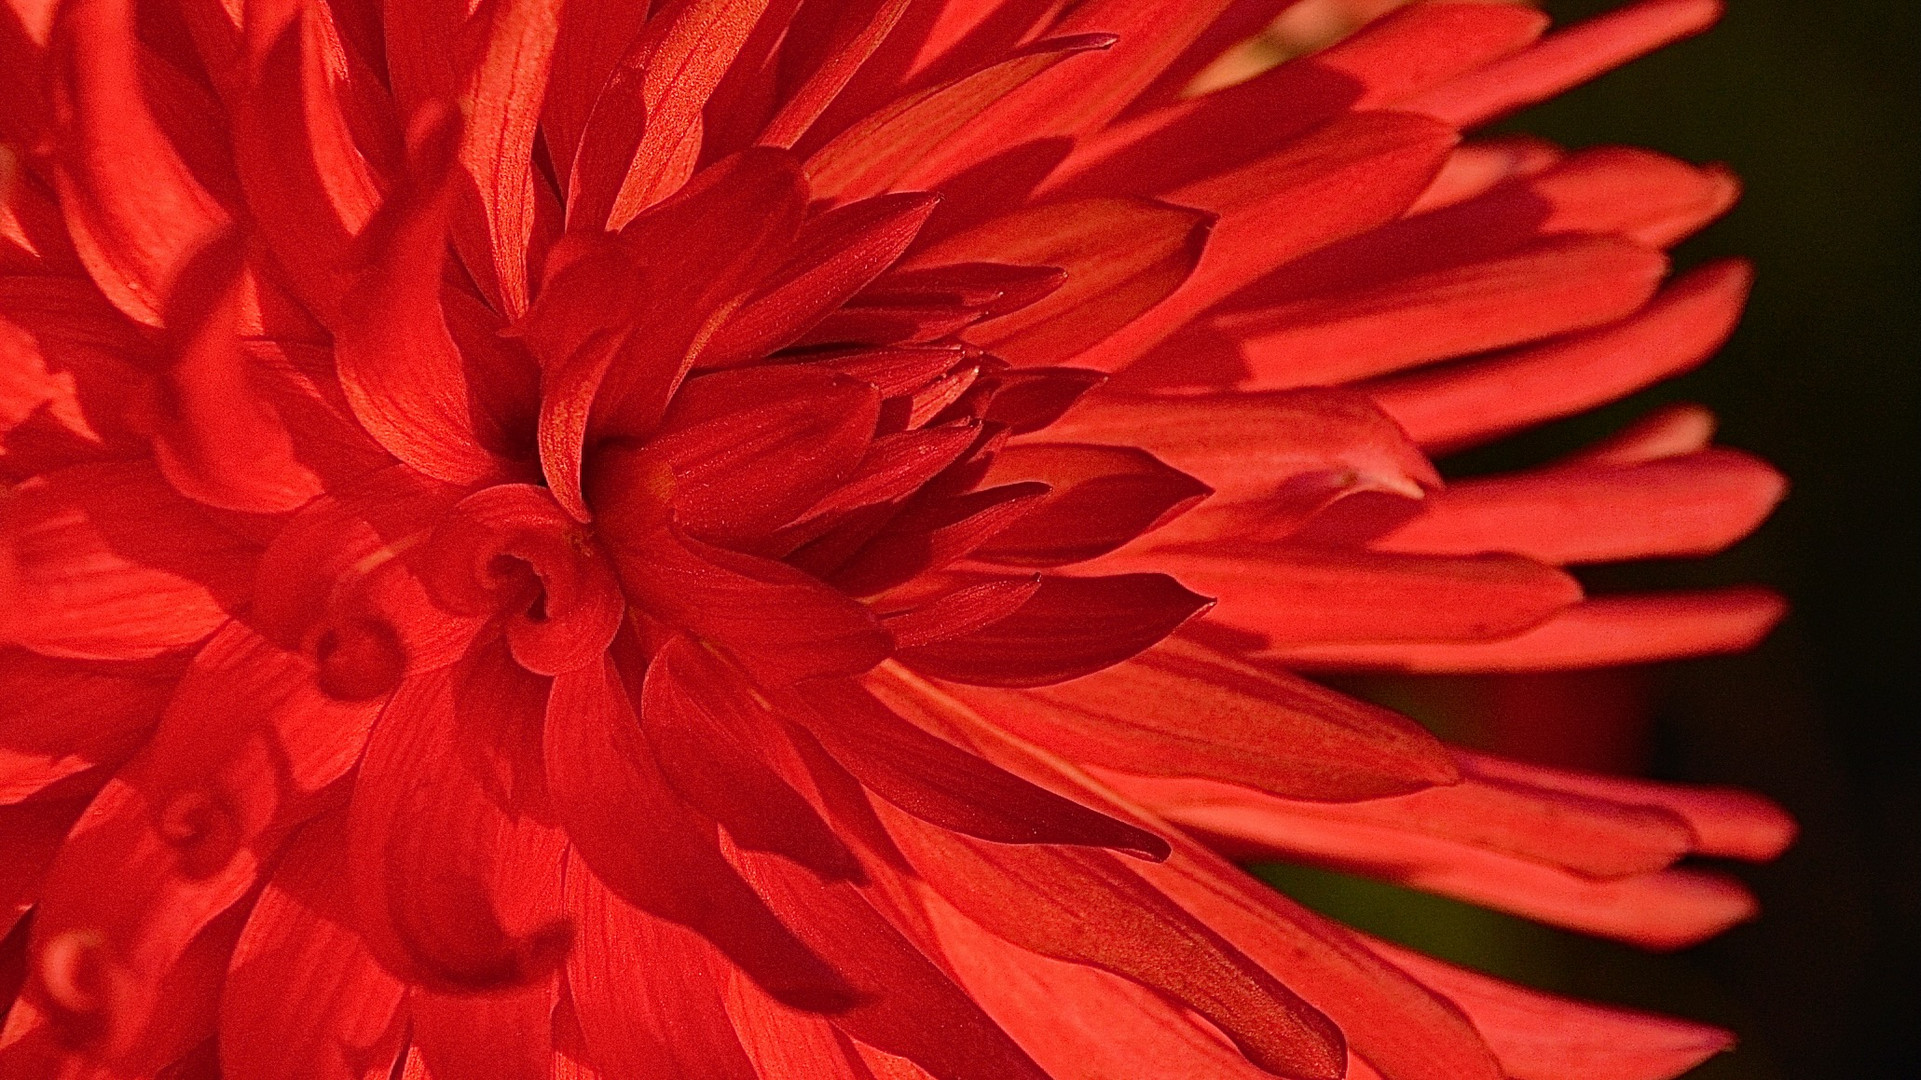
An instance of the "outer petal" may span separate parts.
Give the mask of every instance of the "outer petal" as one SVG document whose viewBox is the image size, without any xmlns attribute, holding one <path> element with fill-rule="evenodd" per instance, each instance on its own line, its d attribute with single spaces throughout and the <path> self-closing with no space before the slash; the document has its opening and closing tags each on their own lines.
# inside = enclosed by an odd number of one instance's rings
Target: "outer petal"
<svg viewBox="0 0 1921 1080">
<path fill-rule="evenodd" d="M 729 1020 L 722 994 L 736 971 L 716 948 L 696 933 L 632 907 L 608 890 L 576 853 L 567 866 L 567 905 L 580 934 L 567 962 L 567 978 L 584 1042 L 594 1064 L 606 1075 L 647 1080 L 755 1080 L 757 1074 Z"/>
<path fill-rule="evenodd" d="M 82 658 L 131 659 L 151 657 L 198 642 L 216 630 L 245 599 L 255 552 L 243 541 L 215 525 L 198 507 L 176 494 L 150 463 L 126 463 L 76 466 L 29 481 L 9 493 L 0 576 L 5 588 L 0 637 L 47 654 Z"/>
<path fill-rule="evenodd" d="M 56 175 L 74 244 L 103 292 L 133 320 L 157 327 L 175 278 L 190 257 L 230 222 L 226 211 L 195 176 L 148 109 L 140 81 L 143 68 L 132 0 L 88 0 L 60 6 L 54 27 L 54 84 L 63 153 Z"/>
<path fill-rule="evenodd" d="M 1196 776 L 1240 784 L 1290 798 L 1340 801 L 1377 798 L 1455 781 L 1458 775 L 1444 748 L 1422 728 L 1397 715 L 1333 692 L 1275 667 L 1246 662 L 1178 634 L 1125 663 L 1058 686 L 1009 692 L 954 686 L 952 692 L 997 725 L 1077 761 L 1133 773 L 1160 776 Z"/>
<path fill-rule="evenodd" d="M 308 824 L 289 846 L 250 915 L 226 976 L 221 1003 L 221 1067 L 233 1080 L 377 1080 L 390 1074 L 399 1039 L 396 1020 L 405 986 L 380 968 L 353 929 L 353 915 L 338 884 L 348 872 L 344 816 L 335 812 Z"/>
<path fill-rule="evenodd" d="M 620 677 L 609 662 L 557 676 L 549 705 L 546 744 L 548 783 L 555 809 L 581 857 L 617 896 L 643 910 L 689 927 L 707 938 L 778 998 L 804 1008 L 831 1010 L 847 1006 L 851 994 L 841 977 L 785 927 L 721 857 L 715 824 L 689 810 L 672 795 L 645 742 Z"/>
</svg>

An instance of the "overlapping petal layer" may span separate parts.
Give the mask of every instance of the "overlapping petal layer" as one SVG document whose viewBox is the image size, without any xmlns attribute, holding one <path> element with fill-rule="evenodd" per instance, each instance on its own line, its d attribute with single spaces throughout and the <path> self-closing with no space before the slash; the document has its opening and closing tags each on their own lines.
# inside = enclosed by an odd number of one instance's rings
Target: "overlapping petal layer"
<svg viewBox="0 0 1921 1080">
<path fill-rule="evenodd" d="M 1689 944 L 1752 913 L 1745 891 L 1684 857 L 1772 858 L 1793 825 L 1759 797 L 1563 773 L 1448 748 L 1408 719 L 1328 690 L 1296 670 L 1538 671 L 1742 648 L 1780 616 L 1767 592 L 1586 596 L 1568 565 L 1716 552 L 1752 530 L 1784 492 L 1768 465 L 1711 443 L 1712 419 L 1686 406 L 1532 471 L 1445 482 L 1428 457 L 1608 401 L 1702 361 L 1732 328 L 1748 272 L 1716 263 L 1669 280 L 1665 251 L 1730 205 L 1727 173 L 1619 147 L 1574 152 L 1470 129 L 1713 21 L 1710 0 L 1649 0 L 1559 32 L 1521 5 L 1422 3 L 1229 88 L 1189 93 L 1192 76 L 1287 4 L 1135 0 L 583 0 L 6 1 L 0 16 L 0 608 L 0 1075 L 89 1077 L 1103 1080 L 1114 1075 L 1659 1080 L 1727 1045 L 1720 1031 L 1540 996 L 1359 936 L 1254 883 L 1222 854 L 1282 857 L 1351 870 L 1655 948 Z"/>
</svg>

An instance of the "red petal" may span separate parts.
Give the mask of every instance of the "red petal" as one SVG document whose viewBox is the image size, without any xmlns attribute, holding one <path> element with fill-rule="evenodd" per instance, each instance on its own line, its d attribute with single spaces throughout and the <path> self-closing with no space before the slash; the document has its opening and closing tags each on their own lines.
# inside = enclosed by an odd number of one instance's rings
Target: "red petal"
<svg viewBox="0 0 1921 1080">
<path fill-rule="evenodd" d="M 807 802 L 765 760 L 785 738 L 764 696 L 721 658 L 677 634 L 654 657 L 646 673 L 640 711 L 641 722 L 665 778 L 689 804 L 722 824 L 733 842 L 745 848 L 781 854 L 829 878 L 860 879 L 860 870 L 851 853 Z"/>
<path fill-rule="evenodd" d="M 852 681 L 822 680 L 803 685 L 798 692 L 807 705 L 793 709 L 790 718 L 804 725 L 850 773 L 876 794 L 912 816 L 949 830 L 1004 844 L 1062 844 L 1119 848 L 1150 857 L 1159 857 L 1166 848 L 1157 837 L 1033 785 L 904 719 L 889 705 L 901 702 L 898 694 L 887 693 L 894 680 L 879 675 L 873 686 L 886 697 L 879 699 Z"/>
<path fill-rule="evenodd" d="M 702 134 L 701 112 L 767 6 L 767 0 L 685 0 L 656 14 L 636 42 L 626 61 L 643 67 L 646 127 L 610 217 L 609 227 L 619 230 L 638 213 L 675 192 L 691 177 Z"/>
<path fill-rule="evenodd" d="M 1423 729 L 1400 716 L 1331 691 L 1272 666 L 1256 666 L 1177 634 L 1130 661 L 1062 685 L 1013 693 L 958 687 L 952 691 L 1001 727 L 1082 763 L 1155 776 L 1197 776 L 1249 786 L 1289 798 L 1342 801 L 1377 798 L 1455 781 L 1459 777 L 1444 748 Z"/>
<path fill-rule="evenodd" d="M 1666 260 L 1653 250 L 1617 238 L 1575 236 L 1551 239 L 1492 260 L 1417 274 L 1385 283 L 1219 317 L 1218 328 L 1238 340 L 1254 386 L 1280 388 L 1352 381 L 1428 361 L 1493 349 L 1605 324 L 1632 314 L 1652 296 L 1666 269 Z"/>
<path fill-rule="evenodd" d="M 947 146 L 941 156 L 956 170 L 984 161 L 1018 141 L 1056 136 L 1078 136 L 1114 118 L 1232 3 L 1228 0 L 1094 0 L 1071 8 L 1048 32 L 1059 34 L 1113 35 L 1113 54 L 1105 63 L 1041 74 L 997 104 Z"/>
<path fill-rule="evenodd" d="M 1186 279 L 1199 260 L 1211 221 L 1208 214 L 1147 200 L 1106 198 L 1052 203 L 1000 216 L 916 252 L 907 265 L 917 267 L 981 261 L 1061 268 L 1067 275 L 1066 284 L 1037 302 L 968 331 L 967 339 L 1018 365 L 1058 362 L 1094 345 L 1166 297 Z"/>
<path fill-rule="evenodd" d="M 634 220 L 616 241 L 605 241 L 549 282 L 521 329 L 544 368 L 538 440 L 543 468 L 557 500 L 581 521 L 589 516 L 578 495 L 582 457 L 589 445 L 607 435 L 650 435 L 716 319 L 760 283 L 783 254 L 799 225 L 808 190 L 795 161 L 785 152 L 755 148 L 711 167 L 672 199 Z M 636 305 L 610 305 L 608 288 L 641 298 Z M 655 258 L 657 250 L 676 250 L 673 261 Z"/>
<path fill-rule="evenodd" d="M 1707 449 L 1715 433 L 1716 421 L 1713 413 L 1699 405 L 1678 404 L 1659 408 L 1611 436 L 1560 459 L 1565 464 L 1630 466 L 1693 454 Z"/>
<path fill-rule="evenodd" d="M 1559 670 L 1608 666 L 1741 651 L 1756 645 L 1785 614 L 1785 601 L 1770 591 L 1749 586 L 1693 593 L 1645 594 L 1591 599 L 1570 607 L 1522 634 L 1497 641 L 1380 643 L 1282 646 L 1274 654 L 1292 666 L 1321 670 L 1393 670 L 1417 672 L 1496 672 Z"/>
<path fill-rule="evenodd" d="M 1543 100 L 1671 42 L 1707 29 L 1722 13 L 1719 0 L 1644 0 L 1553 34 L 1514 57 L 1488 65 L 1405 102 L 1404 107 L 1434 115 L 1462 127 L 1477 125 L 1519 108 Z"/>
<path fill-rule="evenodd" d="M 1027 687 L 1058 683 L 1110 667 L 1152 646 L 1213 603 L 1162 574 L 1128 574 L 1088 578 L 1048 576 L 1031 599 L 1013 614 L 970 635 L 897 651 L 903 664 L 933 677 L 984 686 Z"/>
<path fill-rule="evenodd" d="M 1313 516 L 1352 495 L 1372 495 L 1409 514 L 1441 479 L 1393 420 L 1364 397 L 1347 390 L 1316 388 L 1291 391 L 1192 395 L 1095 395 L 1048 429 L 1050 437 L 1141 447 L 1212 487 L 1216 494 L 1154 540 L 1159 544 L 1236 535 L 1281 539 L 1294 534 Z"/>
<path fill-rule="evenodd" d="M 724 980 L 728 1015 L 760 1076 L 769 1080 L 876 1080 L 847 1036 L 825 1018 L 789 1008 L 771 999 L 736 973 Z"/>
<path fill-rule="evenodd" d="M 1328 48 L 1277 66 L 1236 85 L 1172 103 L 1089 134 L 1042 188 L 1044 194 L 1128 192 L 1162 193 L 1199 178 L 1233 168 L 1346 111 L 1379 109 L 1532 43 L 1548 24 L 1544 15 L 1525 6 L 1449 3 L 1412 5 L 1382 16 Z"/>
<path fill-rule="evenodd" d="M 311 822 L 289 845 L 248 918 L 225 979 L 221 1002 L 220 1055 L 222 1074 L 236 1080 L 377 1080 L 388 1075 L 400 1035 L 395 1019 L 406 988 L 380 968 L 353 929 L 353 916 L 338 885 L 348 874 L 343 814 L 335 813 Z"/>
<path fill-rule="evenodd" d="M 76 958 L 99 965 L 104 993 L 66 1001 L 59 1025 L 80 1040 L 118 1050 L 191 1014 L 192 996 L 170 997 L 178 979 L 192 979 L 222 919 L 255 885 L 261 864 L 272 859 L 288 830 L 324 806 L 324 792 L 357 761 L 375 709 L 365 704 L 342 704 L 317 691 L 307 663 L 233 622 L 200 651 L 146 748 L 107 785 L 72 831 L 46 881 L 34 927 L 39 986 L 49 977 L 45 964 L 72 961 L 75 942 L 98 941 L 101 952 Z M 221 971 L 240 924 L 235 921 L 216 958 Z M 217 995 L 217 978 L 206 992 Z"/>
<path fill-rule="evenodd" d="M 1451 449 L 1476 444 L 1534 423 L 1579 412 L 1687 370 L 1710 356 L 1732 331 L 1752 280 L 1752 270 L 1744 263 L 1723 260 L 1682 275 L 1636 315 L 1619 323 L 1560 341 L 1506 354 L 1377 380 L 1362 387 L 1425 448 Z"/>
<path fill-rule="evenodd" d="M 1187 1010 L 1135 982 L 1084 964 L 1059 961 L 1010 945 L 934 897 L 925 903 L 944 952 L 967 991 L 1033 1053 L 1054 1080 L 1096 1080 L 1116 1076 L 1210 1077 L 1219 1080 L 1265 1080 L 1273 1075 L 1251 1063 L 1210 1025 Z"/>
<path fill-rule="evenodd" d="M 609 538 L 629 598 L 648 613 L 726 647 L 756 680 L 782 686 L 807 677 L 863 672 L 888 655 L 890 640 L 869 609 L 808 575 L 785 564 L 710 547 L 667 528 L 657 527 L 634 536 L 610 531 Z"/>
<path fill-rule="evenodd" d="M 323 491 L 323 482 L 298 459 L 292 431 L 258 384 L 253 361 L 240 334 L 246 286 L 237 237 L 213 243 L 182 270 L 166 312 L 173 347 L 154 450 L 157 463 L 175 489 L 200 502 L 223 509 L 268 514 L 294 510 Z"/>
<path fill-rule="evenodd" d="M 829 577 L 836 587 L 852 595 L 865 596 L 884 591 L 926 572 L 938 570 L 962 558 L 1030 512 L 1048 492 L 1040 483 L 1016 483 L 950 496 L 929 490 L 907 506 Z"/>
<path fill-rule="evenodd" d="M 54 174 L 75 246 L 102 292 L 131 319 L 157 327 L 175 278 L 190 257 L 231 222 L 228 213 L 200 182 L 149 110 L 141 81 L 145 64 L 136 36 L 133 0 L 82 0 L 60 6 L 52 26 L 53 90 L 62 129 L 56 140 L 63 152 Z"/>
<path fill-rule="evenodd" d="M 1170 548 L 1139 556 L 1222 598 L 1212 620 L 1263 635 L 1271 643 L 1325 641 L 1450 640 L 1504 637 L 1534 627 L 1582 598 L 1578 583 L 1561 571 L 1515 556 L 1447 557 L 1379 554 L 1352 550 L 1219 545 L 1213 550 Z"/>
<path fill-rule="evenodd" d="M 423 1080 L 548 1080 L 553 1074 L 555 1060 L 552 1015 L 556 1008 L 557 982 L 551 978 L 532 986 L 480 996 L 470 994 L 446 995 L 416 989 L 409 997 L 409 1010 L 413 1019 L 412 1038 L 422 1066 Z"/>
<path fill-rule="evenodd" d="M 1369 804 L 1303 810 L 1248 790 L 1213 785 L 1203 803 L 1184 804 L 1205 781 L 1124 783 L 1127 792 L 1210 839 L 1210 846 L 1242 858 L 1280 857 L 1368 875 L 1564 927 L 1658 949 L 1678 948 L 1698 943 L 1752 917 L 1758 909 L 1753 897 L 1731 877 L 1690 869 L 1672 869 L 1602 879 L 1528 858 L 1365 821 L 1367 811 L 1348 812 Z M 1424 792 L 1404 799 L 1431 797 Z"/>
<path fill-rule="evenodd" d="M 392 139 L 392 107 L 375 76 L 344 43 L 329 5 L 311 2 L 287 5 L 279 24 L 257 8 L 248 11 L 249 52 L 253 55 L 253 86 L 231 100 L 235 163 L 255 224 L 303 302 L 328 325 L 338 324 L 340 303 L 347 287 L 343 274 L 352 243 L 372 219 L 391 181 L 381 168 L 396 148 L 380 145 L 363 150 L 356 139 L 377 133 Z"/>
<path fill-rule="evenodd" d="M 1763 461 L 1733 450 L 1715 449 L 1637 465 L 1563 465 L 1507 476 L 1477 479 L 1454 484 L 1430 498 L 1422 514 L 1370 546 L 1378 550 L 1444 554 L 1508 551 L 1559 564 L 1714 553 L 1753 531 L 1785 494 L 1785 480 Z"/>
<path fill-rule="evenodd" d="M 1505 983 L 1375 939 L 1368 939 L 1368 946 L 1460 1006 L 1492 1047 L 1505 1075 L 1515 1080 L 1554 1080 L 1574 1074 L 1594 1080 L 1670 1080 L 1717 1053 L 1732 1048 L 1734 1036 L 1718 1028 L 1660 1016 L 1580 1002 Z"/>
<path fill-rule="evenodd" d="M 116 766 L 137 750 L 164 707 L 174 681 L 166 669 L 148 670 L 132 665 L 91 665 L 52 659 L 21 649 L 0 649 L 0 805 L 21 802 L 57 782 L 99 766 Z"/>
<path fill-rule="evenodd" d="M 343 388 L 356 416 L 380 444 L 402 461 L 440 480 L 465 486 L 500 474 L 507 465 L 483 444 L 474 413 L 479 387 L 451 333 L 440 299 L 449 207 L 456 190 L 448 174 L 452 163 L 438 156 L 450 152 L 451 124 L 443 120 L 425 136 L 423 172 L 415 188 L 391 198 L 369 229 L 373 239 L 361 278 L 343 301 L 341 320 L 335 333 L 335 353 Z"/>
<path fill-rule="evenodd" d="M 865 199 L 833 209 L 809 221 L 795 240 L 793 253 L 765 286 L 710 339 L 698 362 L 701 366 L 722 367 L 760 358 L 792 343 L 896 262 L 917 234 L 938 201 L 936 195 L 905 193 Z"/>
<path fill-rule="evenodd" d="M 1166 196 L 1168 201 L 1220 214 L 1197 268 L 1171 297 L 1105 341 L 1077 358 L 1077 364 L 1113 372 L 1143 355 L 1203 311 L 1274 268 L 1315 249 L 1383 224 L 1404 211 L 1429 183 L 1458 138 L 1454 130 L 1427 119 L 1394 113 L 1367 113 L 1340 119 L 1241 168 L 1182 187 Z"/>
<path fill-rule="evenodd" d="M 1109 34 L 1087 34 L 1037 41 L 967 76 L 906 96 L 868 115 L 808 157 L 807 172 L 818 195 L 851 201 L 895 189 L 970 120 L 1011 91 L 1075 53 L 1110 47 L 1116 39 Z"/>
<path fill-rule="evenodd" d="M 196 643 L 215 631 L 246 600 L 255 552 L 241 540 L 218 527 L 194 505 L 173 492 L 155 468 L 142 462 L 75 466 L 21 484 L 9 493 L 0 571 L 5 600 L 0 615 L 0 638 L 50 655 L 106 659 L 140 659 Z"/>
<path fill-rule="evenodd" d="M 561 6 L 540 124 L 551 159 L 562 172 L 572 167 L 590 118 L 621 65 L 621 61 L 647 21 L 648 7 L 615 0 L 579 0 Z M 644 123 L 644 109 L 623 111 L 631 122 Z M 633 154 L 631 145 L 617 165 L 623 173 Z M 581 193 L 570 187 L 567 193 L 570 206 Z M 607 191 L 605 207 L 610 208 L 613 189 Z M 613 177 L 615 189 L 621 177 Z M 570 217 L 569 225 L 579 224 Z"/>
<path fill-rule="evenodd" d="M 9 859 L 0 869 L 0 939 L 6 943 L 1 989 L 12 1002 L 26 976 L 26 935 L 32 924 L 21 925 L 25 917 L 39 900 L 45 874 L 64 845 L 70 829 L 92 799 L 91 791 L 76 797 L 48 798 L 0 806 L 0 842 L 9 854 Z"/>
<path fill-rule="evenodd" d="M 1597 880 L 1613 880 L 1662 870 L 1695 850 L 1695 836 L 1683 817 L 1659 805 L 1629 803 L 1516 782 L 1469 775 L 1456 784 L 1375 800 L 1340 804 L 1310 803 L 1273 796 L 1218 782 L 1187 777 L 1114 777 L 1115 785 L 1160 813 L 1193 829 L 1228 836 L 1276 837 L 1298 827 L 1305 848 L 1314 849 L 1320 836 L 1329 850 L 1378 834 L 1383 851 L 1367 865 L 1390 865 L 1398 854 L 1423 864 L 1446 859 L 1460 846 L 1516 857 Z"/>
<path fill-rule="evenodd" d="M 567 980 L 587 1051 L 601 1073 L 638 1080 L 676 1080 L 685 1076 L 707 1080 L 755 1080 L 757 1074 L 729 1021 L 722 994 L 735 970 L 713 945 L 695 933 L 630 906 L 607 889 L 576 854 L 567 867 L 567 909 L 581 931 L 567 964 Z"/>
<path fill-rule="evenodd" d="M 996 456 L 982 483 L 996 485 L 1033 481 L 1048 484 L 1049 490 L 1030 511 L 971 552 L 976 559 L 1019 566 L 1057 566 L 1090 559 L 1113 550 L 1175 518 L 1213 493 L 1210 487 L 1137 448 L 1060 442 L 1030 442 L 1010 447 Z"/>
<path fill-rule="evenodd" d="M 1456 1008 L 1375 955 L 1343 927 L 1315 915 L 1191 841 L 1176 840 L 1177 853 L 1169 863 L 1142 865 L 1142 875 L 1233 945 L 1270 970 L 1285 973 L 1289 986 L 1334 1021 L 1346 1038 L 1350 1051 L 1390 1080 L 1498 1080 L 1500 1068 L 1470 1023 Z"/>
<path fill-rule="evenodd" d="M 865 0 L 857 4 L 821 4 L 804 6 L 800 16 L 791 24 L 781 52 L 782 68 L 798 67 L 811 61 L 815 66 L 802 82 L 789 93 L 757 141 L 761 145 L 793 146 L 881 45 L 909 7 L 909 0 Z"/>
<path fill-rule="evenodd" d="M 1454 755 L 1464 773 L 1499 782 L 1507 782 L 1631 805 L 1658 807 L 1680 816 L 1695 834 L 1691 850 L 1699 854 L 1765 861 L 1775 858 L 1793 841 L 1797 826 L 1781 807 L 1758 795 L 1736 789 L 1689 786 L 1560 770 L 1456 749 Z"/>
<path fill-rule="evenodd" d="M 530 485 L 496 485 L 463 499 L 437 526 L 421 561 L 427 587 L 442 606 L 459 614 L 500 618 L 516 660 L 530 671 L 551 675 L 593 662 L 604 653 L 622 622 L 625 602 L 606 552 L 555 503 L 546 490 Z"/>
<path fill-rule="evenodd" d="M 455 218 L 454 237 L 465 262 L 510 319 L 525 311 L 529 292 L 527 249 L 534 230 L 535 209 L 533 147 L 555 41 L 560 0 L 500 0 L 493 7 L 492 26 L 462 100 L 470 101 L 459 153 L 460 162 L 472 180 L 479 205 L 478 222 L 465 215 Z"/>
<path fill-rule="evenodd" d="M 564 956 L 571 930 L 559 917 L 558 883 L 565 837 L 556 830 L 507 813 L 494 802 L 461 751 L 461 738 L 490 725 L 462 723 L 456 714 L 454 688 L 461 669 L 444 669 L 403 682 L 375 725 L 354 785 L 350 817 L 350 863 L 360 929 L 384 964 L 416 987 L 470 993 L 527 985 L 545 978 Z M 467 663 L 502 663 L 497 654 L 481 653 Z"/>
<path fill-rule="evenodd" d="M 886 594 L 880 603 L 889 608 L 905 604 L 900 610 L 887 610 L 881 616 L 898 647 L 909 647 L 964 636 L 1008 617 L 1028 601 L 1038 589 L 1043 578 L 1037 573 L 1025 577 L 964 574 L 924 575 L 909 584 Z"/>
<path fill-rule="evenodd" d="M 554 806 L 580 856 L 615 895 L 646 912 L 686 926 L 705 937 L 778 998 L 798 1007 L 830 1011 L 847 1006 L 851 992 L 840 976 L 778 919 L 721 856 L 715 824 L 689 810 L 671 794 L 640 729 L 621 679 L 609 663 L 557 676 L 549 704 L 546 743 L 549 787 Z"/>
<path fill-rule="evenodd" d="M 678 395 L 659 432 L 640 453 L 665 462 L 674 472 L 673 516 L 679 525 L 704 541 L 736 549 L 747 548 L 801 514 L 851 474 L 871 445 L 882 402 L 873 386 L 811 366 L 783 365 L 712 374 L 690 381 Z M 596 468 L 621 470 L 624 450 L 613 450 L 596 459 Z M 615 493 L 627 486 L 615 478 L 594 483 Z"/>
<path fill-rule="evenodd" d="M 937 1080 L 1047 1080 L 1041 1071 L 978 1006 L 850 884 L 823 885 L 805 872 L 772 857 L 741 853 L 735 858 L 754 887 L 791 921 L 806 942 L 842 971 L 861 994 L 854 1004 L 833 1018 L 835 1026 L 868 1046 L 909 1059 Z"/>
<path fill-rule="evenodd" d="M 1336 1080 L 1343 1075 L 1344 1045 L 1339 1029 L 1268 973 L 1110 855 L 1043 847 L 988 847 L 894 816 L 888 827 L 918 871 L 939 894 L 991 932 L 1023 948 L 1056 958 L 1090 964 L 1140 982 L 1199 1012 L 1220 1027 L 1254 1063 L 1274 1075 L 1303 1080 Z"/>
<path fill-rule="evenodd" d="M 880 503 L 898 500 L 910 495 L 948 467 L 975 445 L 981 432 L 977 424 L 962 423 L 920 430 L 899 432 L 874 439 L 846 482 L 823 496 L 820 501 L 796 518 L 804 522 Z"/>
</svg>

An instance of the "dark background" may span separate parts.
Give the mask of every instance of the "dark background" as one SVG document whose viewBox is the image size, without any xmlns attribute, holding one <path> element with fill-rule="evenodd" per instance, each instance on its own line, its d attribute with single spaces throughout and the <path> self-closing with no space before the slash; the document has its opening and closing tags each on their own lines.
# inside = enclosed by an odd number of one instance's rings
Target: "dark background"
<svg viewBox="0 0 1921 1080">
<path fill-rule="evenodd" d="M 1916 210 L 1921 201 L 1921 4 L 1911 0 L 1732 0 L 1722 25 L 1505 123 L 1574 147 L 1619 142 L 1734 166 L 1746 189 L 1736 210 L 1676 252 L 1681 266 L 1732 253 L 1752 258 L 1760 272 L 1752 303 L 1734 340 L 1704 369 L 1610 407 L 1442 465 L 1467 472 L 1530 463 L 1577 446 L 1671 401 L 1702 402 L 1722 417 L 1720 440 L 1775 461 L 1794 483 L 1788 500 L 1756 536 L 1713 560 L 1609 568 L 1589 578 L 1597 588 L 1702 586 L 1759 580 L 1789 595 L 1795 614 L 1755 653 L 1577 678 L 1555 689 L 1487 679 L 1400 680 L 1356 688 L 1429 720 L 1455 737 L 1524 753 L 1513 731 L 1462 730 L 1459 719 L 1493 696 L 1553 692 L 1645 703 L 1646 720 L 1594 753 L 1663 778 L 1750 786 L 1786 804 L 1804 827 L 1799 843 L 1774 865 L 1734 868 L 1760 895 L 1763 917 L 1702 947 L 1659 957 L 1453 903 L 1332 874 L 1272 866 L 1261 872 L 1287 890 L 1360 926 L 1530 985 L 1722 1023 L 1738 1031 L 1743 1044 L 1690 1075 L 1697 1080 L 1921 1079 L 1921 763 L 1917 564 L 1921 562 L 1921 446 L 1917 446 L 1918 276 Z M 1559 23 L 1616 7 L 1606 0 L 1546 3 Z"/>
</svg>

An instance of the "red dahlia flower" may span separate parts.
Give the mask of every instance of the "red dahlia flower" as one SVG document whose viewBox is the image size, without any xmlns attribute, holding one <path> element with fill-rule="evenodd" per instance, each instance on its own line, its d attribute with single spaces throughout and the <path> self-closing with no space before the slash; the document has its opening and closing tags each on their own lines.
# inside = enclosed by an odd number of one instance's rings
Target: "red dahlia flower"
<svg viewBox="0 0 1921 1080">
<path fill-rule="evenodd" d="M 1721 1031 L 1542 996 L 1358 935 L 1256 884 L 1222 857 L 1248 851 L 1348 868 L 1653 947 L 1692 943 L 1749 915 L 1752 899 L 1728 878 L 1671 865 L 1688 854 L 1769 858 L 1792 827 L 1755 797 L 1559 772 L 1449 749 L 1400 716 L 1339 696 L 1294 671 L 1536 671 L 1743 648 L 1779 615 L 1759 591 L 1585 598 L 1565 564 L 1711 552 L 1752 529 L 1782 491 L 1767 465 L 1708 443 L 1706 415 L 1682 408 L 1538 470 L 1443 485 L 1427 457 L 1615 398 L 1704 359 L 1735 320 L 1748 272 L 1717 263 L 1667 281 L 1663 250 L 1730 205 L 1730 177 L 1647 153 L 1458 134 L 1712 21 L 1712 0 L 1651 0 L 1551 36 L 1526 6 L 1428 3 L 1383 18 L 1332 48 L 1200 97 L 1181 88 L 1286 0 L 402 0 L 9 0 L 0 8 L 5 210 L 0 216 L 0 402 L 5 474 L 0 673 L 1 1076 L 850 1080 L 1168 1077 L 1643 1080 L 1675 1074 L 1727 1043 Z"/>
</svg>

